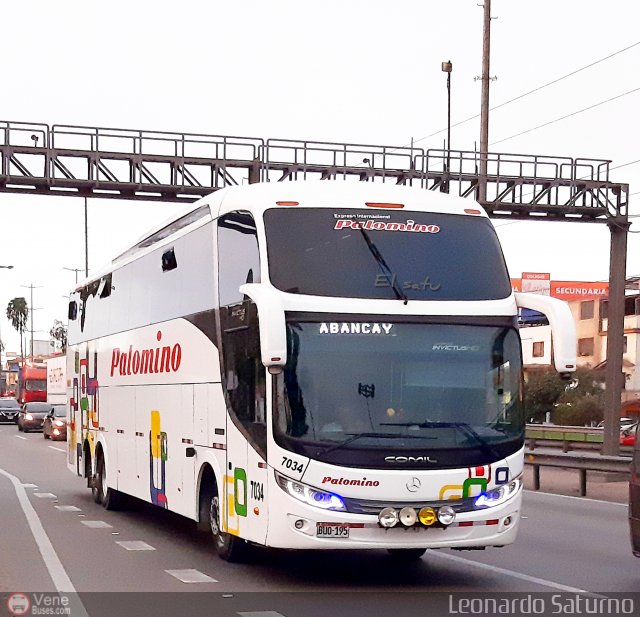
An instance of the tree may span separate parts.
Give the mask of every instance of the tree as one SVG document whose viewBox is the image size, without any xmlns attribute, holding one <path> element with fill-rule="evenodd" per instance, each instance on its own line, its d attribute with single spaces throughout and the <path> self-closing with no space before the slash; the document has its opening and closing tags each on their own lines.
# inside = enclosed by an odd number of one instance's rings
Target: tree
<svg viewBox="0 0 640 617">
<path fill-rule="evenodd" d="M 26 328 L 27 320 L 29 314 L 29 310 L 26 299 L 23 297 L 16 297 L 9 302 L 7 306 L 6 313 L 7 318 L 19 333 L 20 337 L 21 356 L 24 361 L 23 338 L 23 334 Z"/>
<path fill-rule="evenodd" d="M 564 392 L 567 382 L 561 380 L 556 371 L 552 369 L 536 371 L 529 374 L 525 386 L 524 404 L 527 421 L 541 422 L 545 421 L 546 412 L 553 412 L 555 404 Z"/>
<path fill-rule="evenodd" d="M 59 320 L 55 319 L 53 326 L 50 331 L 50 336 L 52 340 L 52 346 L 56 347 L 56 343 L 58 343 L 62 352 L 65 353 L 67 348 L 67 327 Z"/>
<path fill-rule="evenodd" d="M 603 408 L 602 399 L 603 389 L 602 380 L 591 370 L 584 368 L 578 368 L 570 381 L 563 381 L 553 369 L 531 373 L 525 386 L 525 407 L 527 420 L 540 422 L 544 421 L 547 412 L 551 412 L 552 420 L 555 424 L 583 426 L 601 420 L 603 416 Z"/>
</svg>

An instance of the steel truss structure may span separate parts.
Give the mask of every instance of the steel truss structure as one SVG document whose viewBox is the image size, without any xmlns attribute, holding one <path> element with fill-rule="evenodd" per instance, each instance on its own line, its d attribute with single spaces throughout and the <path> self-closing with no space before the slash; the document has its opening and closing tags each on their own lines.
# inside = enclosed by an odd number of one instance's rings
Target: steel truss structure
<svg viewBox="0 0 640 617">
<path fill-rule="evenodd" d="M 492 218 L 603 223 L 609 225 L 611 240 L 607 379 L 604 454 L 618 453 L 617 418 L 623 381 L 622 362 L 629 185 L 610 181 L 610 161 L 590 159 L 497 153 L 486 154 L 487 175 L 480 176 L 481 160 L 478 152 L 273 139 L 42 124 L 0 121 L 0 192 L 143 200 L 190 202 L 215 190 L 244 183 L 306 179 L 389 182 L 412 185 L 478 199 L 484 187 L 486 198 L 480 201 Z"/>
<path fill-rule="evenodd" d="M 479 174 L 480 156 L 477 152 L 293 140 L 129 130 L 91 127 L 0 122 L 0 191 L 60 195 L 76 194 L 91 197 L 189 202 L 218 189 L 249 182 L 315 178 L 389 182 L 414 185 L 430 190 L 439 190 L 477 198 L 481 178 Z M 482 204 L 494 218 L 545 218 L 594 222 L 627 221 L 628 185 L 611 182 L 609 176 L 610 161 L 490 152 L 487 157 L 486 198 Z"/>
</svg>

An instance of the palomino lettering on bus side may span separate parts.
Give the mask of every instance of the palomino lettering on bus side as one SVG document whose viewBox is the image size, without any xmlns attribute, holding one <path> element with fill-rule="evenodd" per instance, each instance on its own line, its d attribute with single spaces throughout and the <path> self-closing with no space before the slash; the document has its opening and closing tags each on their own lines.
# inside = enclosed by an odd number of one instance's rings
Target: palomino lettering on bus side
<svg viewBox="0 0 640 617">
<path fill-rule="evenodd" d="M 177 372 L 180 367 L 182 356 L 181 344 L 177 343 L 173 345 L 141 350 L 135 349 L 130 344 L 128 352 L 121 351 L 119 347 L 112 350 L 111 370 L 110 374 L 112 378 L 116 372 L 122 376 L 155 373 L 164 373 Z M 158 331 L 156 336 L 159 343 L 162 338 L 162 332 Z"/>
</svg>

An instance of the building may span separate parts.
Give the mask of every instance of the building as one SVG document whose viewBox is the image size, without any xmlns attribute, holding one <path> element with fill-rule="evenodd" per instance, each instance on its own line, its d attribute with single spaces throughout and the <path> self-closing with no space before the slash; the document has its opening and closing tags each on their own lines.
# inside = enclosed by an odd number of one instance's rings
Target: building
<svg viewBox="0 0 640 617">
<path fill-rule="evenodd" d="M 538 288 L 530 291 L 547 294 L 567 301 L 575 321 L 577 338 L 577 366 L 604 372 L 606 365 L 607 341 L 607 307 L 608 283 L 592 282 L 551 281 L 547 274 L 542 274 L 536 279 Z M 640 276 L 627 279 L 627 294 L 625 303 L 623 361 L 624 387 L 621 399 L 621 416 L 640 416 L 640 370 L 636 370 L 640 357 L 640 295 L 638 291 Z M 525 374 L 548 367 L 552 364 L 550 327 L 530 316 L 522 315 L 520 335 L 522 340 Z M 526 291 L 525 275 L 530 273 L 523 273 L 523 278 L 512 280 L 515 291 Z"/>
</svg>

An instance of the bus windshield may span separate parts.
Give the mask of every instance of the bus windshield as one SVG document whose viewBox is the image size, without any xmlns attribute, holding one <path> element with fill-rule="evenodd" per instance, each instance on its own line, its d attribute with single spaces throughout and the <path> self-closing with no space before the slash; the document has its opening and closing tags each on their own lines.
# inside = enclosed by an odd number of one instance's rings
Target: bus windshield
<svg viewBox="0 0 640 617">
<path fill-rule="evenodd" d="M 413 300 L 488 300 L 508 297 L 511 293 L 510 279 L 494 228 L 486 217 L 433 213 L 394 211 L 372 212 L 355 209 L 304 208 L 267 210 L 264 215 L 271 283 L 280 290 L 292 293 L 336 297 Z"/>
<path fill-rule="evenodd" d="M 28 392 L 42 392 L 46 391 L 47 383 L 45 379 L 29 379 L 25 381 L 25 385 L 24 389 Z"/>
<path fill-rule="evenodd" d="M 524 442 L 524 416 L 522 405 L 520 341 L 517 332 L 512 326 L 409 323 L 386 321 L 291 321 L 287 324 L 288 358 L 282 379 L 282 394 L 274 414 L 274 433 L 281 446 L 320 460 L 354 466 L 383 466 L 381 452 L 434 454 L 435 467 L 485 464 L 517 451 Z"/>
</svg>

